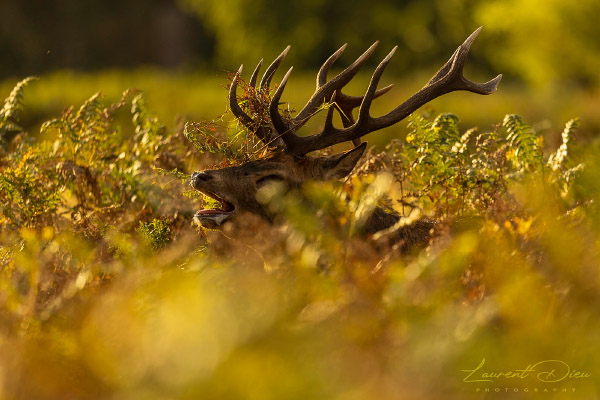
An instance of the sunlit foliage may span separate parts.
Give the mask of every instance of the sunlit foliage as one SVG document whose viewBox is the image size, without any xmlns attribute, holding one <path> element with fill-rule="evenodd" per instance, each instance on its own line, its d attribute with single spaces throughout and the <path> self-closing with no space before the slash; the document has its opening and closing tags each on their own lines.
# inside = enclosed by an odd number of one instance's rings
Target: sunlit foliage
<svg viewBox="0 0 600 400">
<path fill-rule="evenodd" d="M 35 77 L 29 77 L 19 82 L 13 89 L 8 97 L 6 98 L 0 111 L 0 145 L 2 146 L 6 145 L 6 141 L 12 140 L 11 134 L 15 134 L 23 129 L 18 124 L 23 106 L 23 91 L 26 86 L 30 84 L 30 82 L 36 79 Z"/>
<path fill-rule="evenodd" d="M 577 84 L 598 86 L 600 82 L 600 57 L 598 37 L 600 32 L 598 25 L 590 16 L 600 14 L 600 3 L 594 0 L 584 0 L 576 2 L 565 0 L 552 0 L 541 3 L 536 0 L 515 1 L 495 0 L 480 3 L 474 10 L 474 19 L 492 32 L 494 45 L 493 49 L 488 45 L 483 51 L 495 67 L 512 74 L 519 75 L 527 81 L 540 87 L 553 82 L 563 87 L 567 84 Z"/>
<path fill-rule="evenodd" d="M 511 114 L 491 129 L 461 131 L 456 115 L 411 116 L 407 142 L 393 142 L 383 153 L 374 149 L 346 182 L 309 183 L 294 193 L 269 184 L 258 199 L 282 216 L 274 225 L 250 216 L 222 231 L 198 231 L 189 225 L 195 206 L 187 196 L 187 178 L 201 149 L 205 164 L 233 163 L 240 131 L 213 124 L 190 124 L 172 132 L 153 116 L 140 93 L 128 91 L 115 103 L 107 105 L 99 94 L 42 125 L 47 142 L 21 132 L 4 145 L 0 161 L 0 398 L 233 399 L 331 398 L 374 399 L 413 399 L 482 398 L 479 390 L 511 387 L 515 398 L 530 398 L 526 390 L 575 390 L 577 398 L 598 398 L 600 222 L 600 145 L 575 145 L 576 123 L 568 122 L 560 147 L 547 153 L 536 131 L 521 118 Z M 432 243 L 411 254 L 403 254 L 401 244 L 390 242 L 386 233 L 362 238 L 356 229 L 377 203 L 396 210 L 408 226 L 423 214 L 439 220 Z M 476 369 L 485 358 L 485 371 L 514 371 L 545 360 L 561 360 L 582 374 L 552 383 L 529 379 L 494 378 L 493 382 L 468 382 L 467 371 Z M 125 113 L 131 123 L 117 123 L 117 113 Z"/>
</svg>

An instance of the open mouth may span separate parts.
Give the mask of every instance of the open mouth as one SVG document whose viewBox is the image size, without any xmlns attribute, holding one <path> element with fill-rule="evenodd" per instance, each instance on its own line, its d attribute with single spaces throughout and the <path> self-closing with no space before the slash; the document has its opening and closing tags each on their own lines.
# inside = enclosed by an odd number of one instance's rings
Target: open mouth
<svg viewBox="0 0 600 400">
<path fill-rule="evenodd" d="M 203 190 L 201 192 L 205 195 L 215 200 L 220 203 L 220 207 L 217 208 L 203 209 L 197 211 L 194 216 L 194 220 L 195 220 L 203 225 L 214 226 L 219 226 L 232 214 L 235 209 L 234 205 L 213 193 Z"/>
</svg>

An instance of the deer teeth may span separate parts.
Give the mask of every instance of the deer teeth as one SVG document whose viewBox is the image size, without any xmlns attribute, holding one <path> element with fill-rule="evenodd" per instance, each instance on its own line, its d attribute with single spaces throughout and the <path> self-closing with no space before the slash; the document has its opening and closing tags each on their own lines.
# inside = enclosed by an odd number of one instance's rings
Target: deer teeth
<svg viewBox="0 0 600 400">
<path fill-rule="evenodd" d="M 211 216 L 209 215 L 224 214 L 231 214 L 231 211 L 227 211 L 220 209 L 201 209 L 203 210 L 198 210 L 196 213 L 197 216 L 202 216 L 206 215 Z"/>
<path fill-rule="evenodd" d="M 225 212 L 221 210 L 211 209 L 209 210 L 201 210 L 197 212 L 194 216 L 194 220 L 195 222 L 208 227 L 213 226 L 218 226 L 222 224 L 226 219 L 228 219 L 232 212 Z"/>
</svg>

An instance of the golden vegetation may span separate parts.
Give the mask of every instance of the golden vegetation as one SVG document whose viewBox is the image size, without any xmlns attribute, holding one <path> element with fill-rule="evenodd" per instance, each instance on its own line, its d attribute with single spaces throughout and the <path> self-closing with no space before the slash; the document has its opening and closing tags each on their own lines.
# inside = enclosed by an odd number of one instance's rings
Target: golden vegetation
<svg viewBox="0 0 600 400">
<path fill-rule="evenodd" d="M 20 121 L 7 111 L 18 106 L 25 84 L 19 85 L 3 105 L 0 168 L 0 398 L 149 398 L 247 398 L 264 399 L 351 398 L 360 399 L 481 398 L 480 390 L 510 387 L 515 398 L 527 398 L 529 390 L 574 390 L 578 398 L 598 398 L 597 370 L 600 293 L 600 215 L 597 201 L 600 190 L 600 148 L 597 142 L 573 145 L 576 123 L 568 122 L 560 148 L 548 156 L 536 131 L 518 116 L 509 115 L 493 129 L 460 131 L 457 116 L 445 113 L 433 119 L 412 115 L 407 142 L 394 142 L 384 151 L 373 150 L 348 182 L 305 185 L 300 192 L 286 194 L 273 185 L 263 199 L 283 217 L 275 226 L 251 217 L 223 231 L 198 232 L 189 225 L 195 208 L 186 178 L 199 154 L 194 146 L 213 140 L 217 147 L 203 147 L 209 164 L 227 161 L 223 145 L 235 153 L 246 145 L 243 133 L 232 140 L 223 129 L 188 129 L 196 139 L 186 140 L 183 129 L 169 130 L 148 110 L 140 93 L 128 91 L 115 103 L 106 105 L 99 94 L 42 125 L 45 141 L 22 132 L 6 135 Z M 409 225 L 417 212 L 440 219 L 434 240 L 424 249 L 406 256 L 382 234 L 365 239 L 355 235 L 357 225 L 374 205 L 382 202 L 397 210 Z M 494 377 L 490 382 L 471 382 L 483 372 L 514 371 L 545 360 L 559 360 L 570 367 L 569 375 L 558 369 L 555 382 L 542 381 L 533 373 L 525 378 Z M 120 123 L 123 113 L 132 122 Z"/>
</svg>

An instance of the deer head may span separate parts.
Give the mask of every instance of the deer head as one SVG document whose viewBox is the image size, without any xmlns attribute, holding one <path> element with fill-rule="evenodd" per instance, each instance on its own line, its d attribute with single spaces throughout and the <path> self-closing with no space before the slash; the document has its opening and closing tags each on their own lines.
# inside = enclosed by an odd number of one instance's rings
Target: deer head
<svg viewBox="0 0 600 400">
<path fill-rule="evenodd" d="M 377 90 L 378 82 L 397 47 L 393 48 L 374 71 L 366 93 L 358 97 L 346 95 L 342 91 L 374 51 L 378 43 L 376 42 L 347 68 L 331 79 L 327 80 L 328 70 L 345 49 L 346 44 L 330 56 L 321 67 L 317 75 L 315 92 L 295 117 L 285 119 L 280 113 L 279 103 L 292 69 L 287 72 L 270 100 L 268 123 L 261 123 L 252 119 L 239 105 L 236 92 L 243 65 L 239 68 L 232 81 L 229 93 L 229 105 L 236 118 L 272 150 L 270 156 L 237 166 L 192 173 L 191 186 L 221 203 L 221 208 L 199 210 L 194 218 L 206 227 L 215 227 L 243 212 L 250 212 L 270 219 L 264 207 L 256 199 L 256 194 L 261 187 L 272 181 L 281 181 L 290 186 L 298 186 L 307 180 L 330 180 L 342 178 L 349 174 L 364 152 L 367 143 L 360 143 L 360 138 L 369 133 L 394 125 L 428 102 L 449 92 L 462 90 L 486 95 L 494 92 L 503 75 L 484 83 L 476 83 L 463 77 L 463 69 L 470 47 L 480 31 L 481 27 L 467 38 L 425 86 L 403 103 L 383 116 L 371 117 L 370 108 L 373 100 L 389 91 L 392 85 Z M 272 77 L 289 50 L 289 46 L 273 61 L 264 74 L 257 89 L 256 82 L 262 59 L 250 77 L 249 87 L 257 91 L 268 90 Z M 300 136 L 295 134 L 325 102 L 329 103 L 324 126 L 320 132 L 309 136 Z M 355 146 L 352 150 L 331 156 L 322 157 L 310 156 L 306 154 L 346 141 L 352 141 Z M 333 114 L 336 109 L 340 113 L 343 128 L 333 126 Z M 353 111 L 358 108 L 357 119 L 353 115 Z"/>
</svg>

